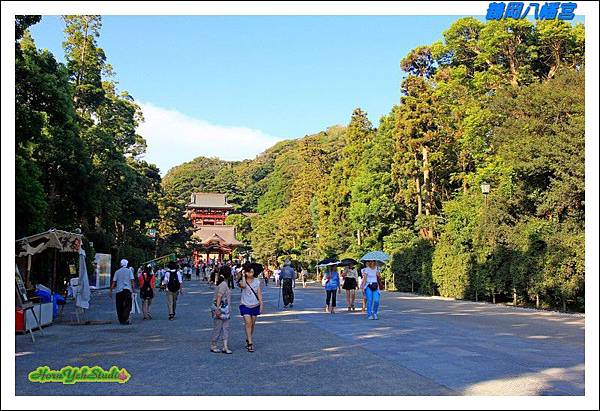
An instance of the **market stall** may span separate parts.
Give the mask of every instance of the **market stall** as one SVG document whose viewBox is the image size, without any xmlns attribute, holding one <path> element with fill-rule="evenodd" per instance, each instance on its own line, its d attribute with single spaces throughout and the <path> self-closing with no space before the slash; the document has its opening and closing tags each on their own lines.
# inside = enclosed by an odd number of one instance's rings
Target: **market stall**
<svg viewBox="0 0 600 411">
<path fill-rule="evenodd" d="M 79 259 L 80 273 L 79 278 L 81 279 L 81 269 L 85 270 L 85 259 L 80 257 L 85 255 L 81 246 L 82 240 L 82 234 L 52 229 L 46 232 L 34 235 L 16 240 L 16 255 L 17 261 L 26 259 L 24 270 L 19 271 L 18 266 L 16 272 L 16 331 L 25 331 L 36 327 L 51 324 L 58 310 L 58 302 L 64 300 L 60 294 L 63 288 L 57 285 L 57 265 L 59 253 L 71 253 Z M 33 257 L 46 252 L 50 252 L 52 259 L 52 271 L 48 286 L 43 284 L 37 279 L 32 267 Z M 78 302 L 86 308 L 89 300 L 89 284 L 86 291 L 83 287 L 78 289 L 80 295 Z M 72 265 L 70 275 L 75 274 L 75 266 Z M 87 286 L 87 271 L 84 271 L 86 279 L 82 283 Z M 33 309 L 25 309 L 33 304 Z"/>
</svg>

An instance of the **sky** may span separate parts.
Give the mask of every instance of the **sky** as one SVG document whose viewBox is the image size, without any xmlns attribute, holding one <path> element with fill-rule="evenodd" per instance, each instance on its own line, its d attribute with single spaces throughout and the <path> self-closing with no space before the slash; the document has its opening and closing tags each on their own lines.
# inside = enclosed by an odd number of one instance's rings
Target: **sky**
<svg viewBox="0 0 600 411">
<path fill-rule="evenodd" d="M 149 143 L 145 159 L 158 165 L 163 175 L 172 167 L 200 156 L 217 157 L 227 160 L 251 159 L 278 141 L 316 133 L 336 124 L 348 124 L 353 108 L 362 107 L 374 124 L 400 100 L 401 60 L 412 48 L 439 40 L 457 16 L 104 16 L 99 42 L 115 72 L 119 89 L 128 91 L 142 107 L 145 121 L 137 130 Z M 58 16 L 44 16 L 41 22 L 31 27 L 31 32 L 38 48 L 50 50 L 60 61 L 65 61 L 62 47 L 64 25 Z"/>
</svg>

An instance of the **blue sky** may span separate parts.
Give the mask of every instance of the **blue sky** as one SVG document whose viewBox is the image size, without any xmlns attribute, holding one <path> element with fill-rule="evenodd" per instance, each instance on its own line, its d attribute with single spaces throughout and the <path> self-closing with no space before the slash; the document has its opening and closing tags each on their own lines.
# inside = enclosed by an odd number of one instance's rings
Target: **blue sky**
<svg viewBox="0 0 600 411">
<path fill-rule="evenodd" d="M 142 106 L 146 121 L 138 130 L 148 141 L 147 160 L 158 164 L 163 173 L 173 166 L 201 155 L 233 159 L 252 158 L 278 140 L 299 137 L 320 131 L 331 125 L 348 123 L 353 108 L 361 107 L 375 124 L 400 98 L 399 86 L 402 78 L 399 62 L 412 48 L 438 40 L 458 16 L 104 16 L 99 43 L 116 73 L 120 89 L 129 91 Z M 46 16 L 30 30 L 39 48 L 47 48 L 62 61 L 63 22 L 56 16 Z"/>
</svg>

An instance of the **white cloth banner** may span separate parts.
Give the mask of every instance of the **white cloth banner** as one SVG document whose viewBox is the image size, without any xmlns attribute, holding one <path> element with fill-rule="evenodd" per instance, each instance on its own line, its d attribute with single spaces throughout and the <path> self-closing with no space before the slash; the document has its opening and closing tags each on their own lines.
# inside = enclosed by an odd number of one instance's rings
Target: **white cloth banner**
<svg viewBox="0 0 600 411">
<path fill-rule="evenodd" d="M 132 293 L 132 308 L 130 314 L 142 313 L 141 312 L 141 300 L 138 294 L 136 293 Z"/>
<path fill-rule="evenodd" d="M 85 257 L 87 256 L 83 248 L 81 247 L 79 251 L 79 279 L 77 289 L 75 290 L 76 306 L 85 309 L 89 309 L 89 303 L 91 295 Z"/>
</svg>

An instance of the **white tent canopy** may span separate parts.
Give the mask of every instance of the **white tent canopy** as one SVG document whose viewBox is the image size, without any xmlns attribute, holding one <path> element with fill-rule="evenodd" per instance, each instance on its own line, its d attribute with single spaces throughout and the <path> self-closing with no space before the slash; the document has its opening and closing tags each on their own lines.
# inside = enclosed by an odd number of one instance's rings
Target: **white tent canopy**
<svg viewBox="0 0 600 411">
<path fill-rule="evenodd" d="M 37 254 L 49 248 L 54 248 L 61 252 L 79 252 L 82 240 L 82 234 L 69 232 L 60 230 L 51 229 L 51 230 L 16 240 L 16 255 L 19 257 L 24 257 Z"/>
<path fill-rule="evenodd" d="M 71 253 L 80 253 L 83 235 L 80 233 L 73 233 L 61 230 L 51 229 L 51 230 L 16 240 L 16 257 L 27 257 L 27 262 L 26 281 L 28 281 L 31 268 L 31 260 L 33 255 L 40 253 L 50 248 L 54 249 L 55 254 L 51 288 L 52 292 L 55 292 L 56 272 L 56 252 Z"/>
</svg>

